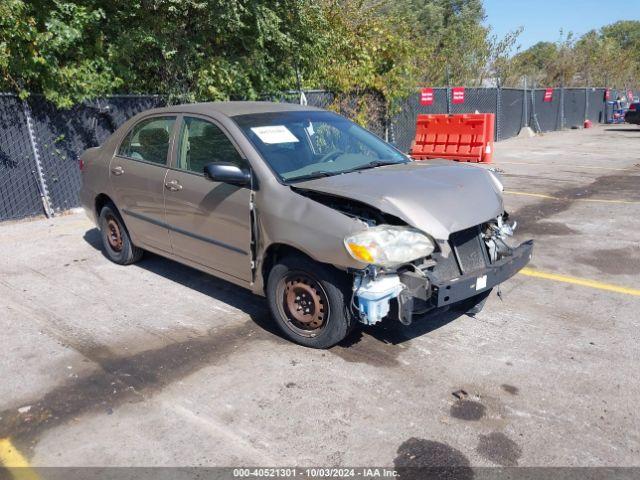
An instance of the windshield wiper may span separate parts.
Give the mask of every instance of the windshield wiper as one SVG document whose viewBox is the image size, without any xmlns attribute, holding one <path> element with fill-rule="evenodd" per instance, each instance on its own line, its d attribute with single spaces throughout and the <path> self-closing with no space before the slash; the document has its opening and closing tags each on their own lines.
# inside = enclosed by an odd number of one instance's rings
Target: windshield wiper
<svg viewBox="0 0 640 480">
<path fill-rule="evenodd" d="M 309 174 L 291 178 L 286 180 L 290 182 L 294 182 L 319 178 L 324 177 L 340 175 L 349 173 L 361 170 L 384 166 L 391 165 L 403 164 L 403 162 L 378 160 L 377 160 L 349 169 L 341 171 L 315 171 Z"/>
<path fill-rule="evenodd" d="M 333 176 L 344 172 L 334 172 L 318 171 L 314 171 L 314 172 L 307 174 L 299 176 L 286 179 L 286 181 L 291 182 L 295 182 L 314 179 L 331 176 Z"/>
<path fill-rule="evenodd" d="M 402 162 L 390 161 L 376 160 L 342 172 L 340 173 L 347 173 L 362 170 L 379 167 L 383 166 L 392 165 L 402 164 Z"/>
</svg>

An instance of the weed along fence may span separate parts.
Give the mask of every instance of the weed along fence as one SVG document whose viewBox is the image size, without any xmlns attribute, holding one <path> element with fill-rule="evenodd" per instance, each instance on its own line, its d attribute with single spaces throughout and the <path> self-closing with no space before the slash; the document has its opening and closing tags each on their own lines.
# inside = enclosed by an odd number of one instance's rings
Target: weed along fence
<svg viewBox="0 0 640 480">
<path fill-rule="evenodd" d="M 0 221 L 18 219 L 43 214 L 50 216 L 79 205 L 80 174 L 77 163 L 79 155 L 87 148 L 100 144 L 127 119 L 143 110 L 167 104 L 161 96 L 111 96 L 86 102 L 67 110 L 57 109 L 40 95 L 32 95 L 25 102 L 12 94 L 0 94 Z M 494 139 L 501 140 L 517 135 L 523 126 L 529 126 L 538 131 L 550 131 L 582 125 L 585 119 L 603 123 L 607 115 L 604 88 L 521 90 L 523 89 L 467 88 L 466 87 L 422 89 L 404 101 L 388 115 L 383 98 L 371 94 L 365 99 L 369 109 L 365 120 L 369 129 L 393 143 L 401 150 L 408 152 L 415 137 L 417 114 L 490 113 L 494 115 Z M 353 95 L 338 96 L 330 92 L 316 90 L 304 92 L 308 105 L 336 109 L 346 116 L 362 121 L 358 116 L 358 102 L 364 99 Z M 263 97 L 268 100 L 297 103 L 301 99 L 296 91 Z M 613 99 L 624 93 L 611 90 L 608 96 Z"/>
</svg>

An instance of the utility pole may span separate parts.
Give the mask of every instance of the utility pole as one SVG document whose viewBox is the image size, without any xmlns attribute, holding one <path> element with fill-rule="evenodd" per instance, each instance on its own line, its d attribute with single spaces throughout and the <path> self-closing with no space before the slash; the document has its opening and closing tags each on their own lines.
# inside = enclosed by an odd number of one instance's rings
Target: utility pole
<svg viewBox="0 0 640 480">
<path fill-rule="evenodd" d="M 524 79 L 524 88 L 523 103 L 524 125 L 525 128 L 529 126 L 528 106 L 527 89 L 527 77 L 525 74 Z"/>
<path fill-rule="evenodd" d="M 447 62 L 445 72 L 446 76 L 446 80 L 447 108 L 447 114 L 451 114 L 451 95 L 450 80 L 450 76 L 449 65 Z"/>
<path fill-rule="evenodd" d="M 302 83 L 297 61 L 298 60 L 294 61 L 294 65 L 296 77 L 297 87 L 299 94 L 299 101 L 300 105 L 306 106 L 308 104 L 306 96 L 303 91 L 302 88 Z"/>
</svg>

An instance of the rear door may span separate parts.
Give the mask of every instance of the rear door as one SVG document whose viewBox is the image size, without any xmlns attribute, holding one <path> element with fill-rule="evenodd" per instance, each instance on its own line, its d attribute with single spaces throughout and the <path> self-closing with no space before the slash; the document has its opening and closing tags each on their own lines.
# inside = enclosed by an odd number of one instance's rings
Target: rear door
<svg viewBox="0 0 640 480">
<path fill-rule="evenodd" d="M 175 152 L 171 167 L 165 179 L 165 217 L 170 229 L 171 244 L 174 254 L 247 282 L 251 282 L 251 257 L 250 253 L 251 231 L 250 208 L 250 189 L 211 181 L 203 175 L 205 164 L 218 161 L 234 163 L 243 168 L 249 168 L 247 161 L 240 155 L 236 147 L 220 126 L 208 118 L 193 116 L 183 116 L 176 140 Z"/>
<path fill-rule="evenodd" d="M 165 115 L 144 118 L 132 128 L 123 141 L 110 163 L 110 180 L 112 185 L 114 200 L 135 243 L 140 246 L 147 246 L 168 252 L 172 252 L 164 212 L 164 189 L 165 178 L 168 171 L 167 165 L 176 123 L 176 116 Z"/>
</svg>

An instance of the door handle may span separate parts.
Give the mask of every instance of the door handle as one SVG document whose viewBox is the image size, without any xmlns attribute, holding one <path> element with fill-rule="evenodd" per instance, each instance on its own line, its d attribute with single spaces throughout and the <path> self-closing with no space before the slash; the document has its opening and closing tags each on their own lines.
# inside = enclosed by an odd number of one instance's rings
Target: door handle
<svg viewBox="0 0 640 480">
<path fill-rule="evenodd" d="M 124 173 L 124 169 L 120 166 L 117 166 L 113 168 L 112 167 L 111 171 L 114 175 L 118 176 L 123 174 Z"/>
<path fill-rule="evenodd" d="M 178 191 L 183 189 L 182 185 L 176 180 L 172 180 L 170 181 L 165 183 L 165 188 L 166 188 L 171 191 Z"/>
</svg>

